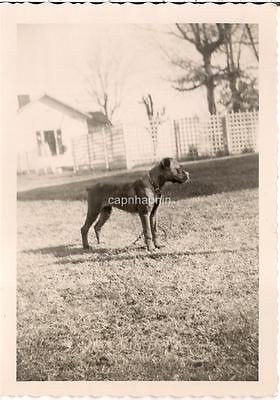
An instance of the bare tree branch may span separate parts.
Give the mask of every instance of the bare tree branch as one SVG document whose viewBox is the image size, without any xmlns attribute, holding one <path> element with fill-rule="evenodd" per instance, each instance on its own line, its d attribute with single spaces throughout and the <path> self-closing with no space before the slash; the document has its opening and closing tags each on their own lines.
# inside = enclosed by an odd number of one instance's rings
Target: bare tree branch
<svg viewBox="0 0 280 400">
<path fill-rule="evenodd" d="M 87 87 L 87 91 L 102 110 L 110 123 L 116 110 L 120 107 L 123 88 L 125 81 L 125 76 L 121 70 L 121 64 L 120 60 L 114 59 L 111 55 L 108 59 L 106 53 L 106 57 L 102 59 L 101 55 L 94 57 L 88 64 L 88 70 L 85 76 L 85 80 Z"/>
<path fill-rule="evenodd" d="M 184 30 L 183 27 L 181 27 L 182 24 L 177 23 L 175 24 L 177 28 L 181 34 L 183 39 L 188 41 L 193 44 L 196 45 L 196 41 L 188 35 L 187 34 Z M 179 37 L 181 36 L 177 35 L 175 36 Z"/>
<path fill-rule="evenodd" d="M 249 24 L 245 24 L 246 29 L 249 37 L 251 46 L 252 46 L 253 52 L 258 62 L 259 60 L 259 55 L 257 50 L 255 44 Z"/>
<path fill-rule="evenodd" d="M 182 87 L 173 85 L 172 87 L 176 90 L 180 92 L 191 91 L 196 89 L 204 85 L 204 83 L 202 82 L 197 83 L 199 84 L 194 84 L 193 86 L 187 87 L 186 86 Z"/>
</svg>

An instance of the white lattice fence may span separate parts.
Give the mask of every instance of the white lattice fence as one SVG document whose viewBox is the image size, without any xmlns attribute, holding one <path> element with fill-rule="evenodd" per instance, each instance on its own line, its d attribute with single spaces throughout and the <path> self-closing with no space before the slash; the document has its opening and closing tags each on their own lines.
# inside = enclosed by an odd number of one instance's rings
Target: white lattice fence
<svg viewBox="0 0 280 400">
<path fill-rule="evenodd" d="M 104 144 L 104 140 L 102 132 L 97 132 L 87 135 L 83 135 L 73 139 L 72 144 L 72 149 L 74 165 L 76 170 L 81 169 L 87 169 L 95 167 L 100 167 L 106 168 L 106 156 Z"/>
<path fill-rule="evenodd" d="M 126 156 L 124 136 L 122 125 L 111 127 L 105 129 L 93 130 L 89 135 L 83 135 L 73 139 L 72 144 L 72 149 L 74 165 L 76 170 L 83 169 L 107 169 L 126 168 Z"/>
<path fill-rule="evenodd" d="M 142 165 L 155 162 L 155 161 L 168 156 L 176 156 L 176 149 L 174 133 L 172 127 L 173 121 L 166 120 L 157 125 L 156 141 L 151 132 L 149 126 L 128 124 L 124 127 L 126 143 L 126 148 L 127 164 L 129 168 L 138 165 Z"/>
<path fill-rule="evenodd" d="M 258 151 L 257 137 L 258 133 L 258 112 L 241 112 L 239 113 L 229 113 L 225 115 L 214 115 L 202 120 L 198 117 L 186 118 L 175 120 L 166 120 L 156 126 L 156 152 L 153 140 L 155 140 L 148 125 L 119 125 L 101 129 L 91 130 L 90 134 L 74 138 L 72 144 L 73 165 L 76 170 L 83 169 L 112 169 L 123 168 L 152 163 L 166 156 L 175 157 L 181 160 L 195 159 L 201 156 L 215 156 L 225 154 L 238 154 L 248 151 Z M 62 161 L 58 166 L 57 162 L 61 158 L 51 156 L 50 152 L 39 157 L 36 150 L 18 154 L 18 172 L 25 172 L 55 171 Z"/>
<path fill-rule="evenodd" d="M 149 163 L 153 161 L 153 144 L 151 136 L 149 130 L 144 126 L 140 125 L 126 124 L 124 128 L 126 145 L 127 163 L 129 168 L 135 165 L 139 165 Z"/>
<path fill-rule="evenodd" d="M 126 167 L 126 152 L 124 135 L 123 126 L 119 124 L 119 125 L 109 127 L 104 130 L 105 143 L 105 147 L 106 155 L 108 159 L 108 165 L 110 169 L 122 168 Z"/>
<path fill-rule="evenodd" d="M 257 141 L 258 131 L 258 112 L 255 111 L 251 112 L 228 113 L 226 116 L 226 127 L 228 140 L 228 144 L 229 152 L 233 154 L 237 154 L 246 151 L 257 151 L 258 149 Z"/>
<path fill-rule="evenodd" d="M 128 166 L 140 165 L 152 162 L 166 156 L 174 156 L 182 160 L 195 159 L 201 156 L 214 156 L 230 154 L 242 153 L 245 149 L 255 151 L 257 150 L 258 112 L 248 113 L 232 113 L 225 115 L 214 115 L 201 119 L 199 117 L 183 118 L 171 121 L 161 124 L 157 127 L 157 150 L 155 156 L 153 152 L 153 140 L 148 128 L 144 126 L 134 126 L 126 127 L 125 131 L 126 133 Z"/>
<path fill-rule="evenodd" d="M 176 145 L 176 152 L 178 158 L 182 158 L 188 155 L 192 149 L 196 148 L 198 150 L 200 143 L 200 122 L 198 117 L 194 117 L 192 118 L 182 118 L 174 121 L 174 130 Z"/>
<path fill-rule="evenodd" d="M 258 127 L 258 112 L 249 112 L 231 113 L 224 115 L 214 115 L 210 116 L 206 119 L 200 119 L 197 117 L 180 119 L 174 121 L 174 134 L 176 141 L 176 154 L 179 159 L 189 158 L 195 155 L 200 156 L 214 156 L 224 153 L 237 154 L 246 151 L 258 151 L 257 143 Z"/>
<path fill-rule="evenodd" d="M 201 121 L 200 128 L 200 138 L 199 142 L 198 151 L 199 155 L 209 155 L 214 156 L 220 151 L 224 151 L 224 135 L 221 118 L 219 115 L 210 115 L 209 119 Z"/>
<path fill-rule="evenodd" d="M 176 141 L 176 152 L 178 158 L 184 158 L 196 155 L 209 155 L 214 156 L 219 151 L 224 149 L 224 133 L 221 118 L 217 115 L 213 115 L 206 119 L 200 119 L 196 117 L 180 119 L 174 121 L 174 133 Z"/>
</svg>

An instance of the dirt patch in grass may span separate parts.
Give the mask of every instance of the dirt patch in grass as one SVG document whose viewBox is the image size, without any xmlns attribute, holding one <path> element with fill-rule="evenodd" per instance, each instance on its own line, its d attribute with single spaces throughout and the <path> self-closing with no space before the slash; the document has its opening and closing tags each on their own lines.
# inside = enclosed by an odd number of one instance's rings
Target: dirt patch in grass
<svg viewBox="0 0 280 400">
<path fill-rule="evenodd" d="M 229 163 L 224 169 L 194 170 L 206 185 L 215 185 L 216 192 L 226 192 L 205 197 L 186 198 L 186 194 L 174 189 L 174 196 L 178 201 L 170 206 L 161 206 L 159 213 L 159 222 L 165 229 L 160 233 L 165 247 L 154 254 L 148 254 L 141 244 L 127 248 L 141 230 L 139 218 L 116 210 L 102 232 L 102 243 L 98 248 L 92 231 L 89 238 L 94 248 L 92 252 L 84 252 L 81 248 L 79 229 L 83 222 L 86 210 L 85 202 L 68 200 L 83 197 L 84 182 L 58 188 L 21 193 L 22 199 L 55 198 L 59 197 L 63 200 L 19 201 L 18 206 L 17 324 L 17 380 L 40 380 L 258 380 L 258 189 L 251 189 L 257 185 L 257 157 L 247 158 L 247 167 Z M 238 185 L 245 186 L 250 189 L 238 191 Z"/>
</svg>

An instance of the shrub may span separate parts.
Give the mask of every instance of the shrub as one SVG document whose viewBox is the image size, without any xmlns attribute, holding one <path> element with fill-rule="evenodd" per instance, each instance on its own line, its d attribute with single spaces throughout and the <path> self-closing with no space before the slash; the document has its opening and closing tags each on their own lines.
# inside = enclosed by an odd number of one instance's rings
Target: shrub
<svg viewBox="0 0 280 400">
<path fill-rule="evenodd" d="M 254 153 L 254 149 L 251 147 L 244 147 L 242 151 L 243 154 L 250 153 Z"/>
<path fill-rule="evenodd" d="M 229 154 L 228 149 L 226 148 L 224 149 L 220 149 L 216 151 L 215 156 L 217 157 L 221 157 L 228 156 Z"/>
<path fill-rule="evenodd" d="M 195 160 L 199 158 L 198 151 L 196 147 L 197 146 L 191 145 L 190 144 L 188 153 L 187 158 L 190 160 Z"/>
</svg>

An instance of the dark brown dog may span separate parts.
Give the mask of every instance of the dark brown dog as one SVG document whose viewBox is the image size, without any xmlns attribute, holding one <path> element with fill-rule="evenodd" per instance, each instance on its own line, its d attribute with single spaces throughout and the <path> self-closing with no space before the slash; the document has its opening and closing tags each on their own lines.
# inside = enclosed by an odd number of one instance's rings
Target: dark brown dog
<svg viewBox="0 0 280 400">
<path fill-rule="evenodd" d="M 157 234 L 156 214 L 161 198 L 161 189 L 166 182 L 183 183 L 189 180 L 189 173 L 184 170 L 177 160 L 170 158 L 164 158 L 161 162 L 152 168 L 146 176 L 134 182 L 120 185 L 108 183 L 109 184 L 97 184 L 92 187 L 87 189 L 88 193 L 88 210 L 86 220 L 81 230 L 83 249 L 89 249 L 88 238 L 88 230 L 99 215 L 99 218 L 94 227 L 98 243 L 100 239 L 100 232 L 102 227 L 111 215 L 112 207 L 115 207 L 131 213 L 138 213 L 142 223 L 146 246 L 149 251 L 154 250 L 154 246 L 158 248 L 160 247 Z"/>
</svg>

